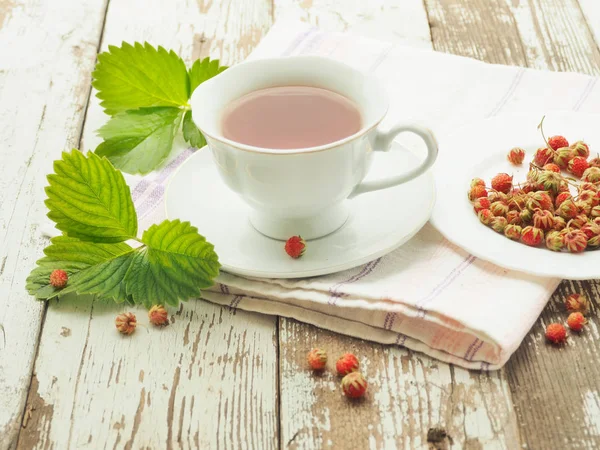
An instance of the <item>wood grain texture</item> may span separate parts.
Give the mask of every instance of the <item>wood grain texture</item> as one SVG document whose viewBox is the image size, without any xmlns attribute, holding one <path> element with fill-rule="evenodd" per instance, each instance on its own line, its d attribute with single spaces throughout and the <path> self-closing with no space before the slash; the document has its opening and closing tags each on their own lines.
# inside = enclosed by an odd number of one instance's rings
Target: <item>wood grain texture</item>
<svg viewBox="0 0 600 450">
<path fill-rule="evenodd" d="M 388 346 L 340 336 L 293 320 L 284 320 L 280 331 L 281 415 L 281 448 L 300 449 L 327 448 L 360 449 L 421 449 L 427 447 L 427 432 L 430 427 L 442 426 L 452 438 L 456 448 L 514 449 L 520 446 L 516 417 L 512 409 L 508 387 L 503 371 L 481 374 L 436 361 L 426 356 L 398 347 Z M 335 375 L 335 360 L 346 351 L 355 352 L 361 363 L 361 370 L 369 382 L 368 392 L 365 398 L 358 401 L 350 401 L 343 396 L 340 387 L 340 378 Z M 323 373 L 314 373 L 307 369 L 306 355 L 310 349 L 318 346 L 326 350 L 329 356 L 328 367 Z"/>
<path fill-rule="evenodd" d="M 190 300 L 172 315 L 172 324 L 164 329 L 150 328 L 144 308 L 133 308 L 141 325 L 132 337 L 118 335 L 113 320 L 123 307 L 112 304 L 72 298 L 51 303 L 48 309 L 39 348 L 35 371 L 26 408 L 27 423 L 20 436 L 18 448 L 112 448 L 123 449 L 156 448 L 174 449 L 179 448 L 267 449 L 276 448 L 278 440 L 276 319 L 221 307 L 198 300 Z M 212 3 L 116 0 L 109 5 L 101 48 L 123 41 L 145 41 L 173 49 L 190 63 L 195 56 L 222 57 L 228 63 L 235 63 L 246 56 L 251 45 L 239 40 L 242 34 L 269 27 L 271 19 L 271 2 L 217 1 Z M 106 119 L 96 98 L 91 97 L 85 122 L 82 148 L 93 149 L 99 141 L 95 132 Z"/>
<path fill-rule="evenodd" d="M 105 12 L 105 1 L 89 0 L 66 1 L 58 5 L 42 2 L 14 0 L 0 4 L 0 105 L 0 302 L 2 306 L 0 319 L 0 449 L 14 448 L 20 428 L 45 306 L 28 295 L 25 289 L 25 280 L 48 241 L 40 236 L 39 225 L 45 214 L 43 187 L 46 183 L 45 174 L 51 169 L 51 161 L 60 156 L 62 150 L 78 145 L 90 86 L 90 73 L 93 67 Z"/>
<path fill-rule="evenodd" d="M 506 370 L 519 423 L 523 444 L 530 448 L 598 448 L 600 441 L 598 426 L 600 422 L 600 376 L 597 365 L 600 346 L 598 339 L 598 303 L 599 295 L 597 282 L 565 282 L 559 287 L 541 317 L 507 365 Z M 447 0 L 427 0 L 434 47 L 438 50 L 477 58 L 489 62 L 528 66 L 534 68 L 597 74 L 600 69 L 598 46 L 577 3 L 573 0 L 489 1 L 466 0 L 459 2 Z M 588 327 L 581 336 L 574 335 L 566 347 L 558 349 L 545 343 L 544 330 L 548 322 L 565 322 L 567 315 L 562 304 L 566 295 L 573 292 L 586 292 L 593 302 L 594 310 Z"/>
</svg>

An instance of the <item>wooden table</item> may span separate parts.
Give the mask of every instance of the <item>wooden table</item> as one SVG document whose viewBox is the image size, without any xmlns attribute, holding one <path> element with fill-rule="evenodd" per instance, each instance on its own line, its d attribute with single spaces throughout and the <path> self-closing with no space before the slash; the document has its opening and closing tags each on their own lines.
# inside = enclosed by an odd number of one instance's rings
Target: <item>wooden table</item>
<svg viewBox="0 0 600 450">
<path fill-rule="evenodd" d="M 331 30 L 348 30 L 394 42 L 468 56 L 489 62 L 592 74 L 600 73 L 600 9 L 597 0 L 159 0 L 0 0 L 0 448 L 239 449 L 306 448 L 361 449 L 427 448 L 427 430 L 439 424 L 452 436 L 455 449 L 559 449 L 600 447 L 600 355 L 597 282 L 564 282 L 505 369 L 490 373 L 470 372 L 404 349 L 352 339 L 284 318 L 233 311 L 201 301 L 189 301 L 173 315 L 173 325 L 159 333 L 142 328 L 130 339 L 117 335 L 112 321 L 121 308 L 83 298 L 46 304 L 34 301 L 25 291 L 25 278 L 46 244 L 38 226 L 45 213 L 43 187 L 52 162 L 66 147 L 91 148 L 97 141 L 93 133 L 105 118 L 89 86 L 97 52 L 122 41 L 146 40 L 175 50 L 188 62 L 209 55 L 231 65 L 245 58 L 278 17 L 294 17 Z M 315 376 L 305 370 L 305 352 L 317 343 L 335 355 L 348 350 L 367 356 L 371 389 L 368 400 L 356 404 L 343 401 L 331 375 Z M 559 350 L 544 344 L 543 331 L 547 322 L 565 319 L 560 305 L 566 293 L 584 292 L 594 300 L 594 313 L 583 337 Z"/>
</svg>

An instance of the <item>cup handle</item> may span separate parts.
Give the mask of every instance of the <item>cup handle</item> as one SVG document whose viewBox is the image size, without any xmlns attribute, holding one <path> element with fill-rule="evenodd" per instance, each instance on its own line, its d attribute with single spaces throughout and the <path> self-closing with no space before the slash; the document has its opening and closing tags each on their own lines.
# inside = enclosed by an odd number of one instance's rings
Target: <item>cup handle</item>
<svg viewBox="0 0 600 450">
<path fill-rule="evenodd" d="M 389 151 L 394 138 L 399 134 L 405 132 L 411 132 L 422 138 L 427 147 L 427 156 L 419 166 L 403 174 L 388 177 L 383 179 L 360 183 L 352 192 L 348 198 L 352 198 L 364 193 L 389 188 L 404 183 L 413 179 L 424 173 L 432 166 L 436 159 L 438 154 L 438 144 L 432 132 L 426 128 L 416 124 L 405 124 L 399 123 L 387 131 L 376 130 L 376 135 L 374 141 L 374 151 Z"/>
</svg>

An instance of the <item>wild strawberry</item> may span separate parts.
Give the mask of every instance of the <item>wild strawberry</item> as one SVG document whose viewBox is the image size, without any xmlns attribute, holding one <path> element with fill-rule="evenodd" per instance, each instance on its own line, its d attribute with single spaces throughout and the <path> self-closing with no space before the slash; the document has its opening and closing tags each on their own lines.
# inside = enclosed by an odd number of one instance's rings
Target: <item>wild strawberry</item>
<svg viewBox="0 0 600 450">
<path fill-rule="evenodd" d="M 520 165 L 523 161 L 525 156 L 525 152 L 522 148 L 516 147 L 509 151 L 507 158 L 509 162 L 515 165 Z"/>
<path fill-rule="evenodd" d="M 538 179 L 539 183 L 543 186 L 544 190 L 549 191 L 554 193 L 558 193 L 563 179 L 560 174 L 552 171 L 545 171 L 547 170 L 541 172 Z"/>
<path fill-rule="evenodd" d="M 554 224 L 554 214 L 547 210 L 536 210 L 533 216 L 533 226 L 542 230 L 547 230 L 552 228 Z"/>
<path fill-rule="evenodd" d="M 521 234 L 521 241 L 525 244 L 529 246 L 533 246 L 533 247 L 537 246 L 541 243 L 544 238 L 544 234 L 542 230 L 538 228 L 530 226 L 526 226 L 528 227 L 523 228 Z"/>
<path fill-rule="evenodd" d="M 352 372 L 358 371 L 359 367 L 359 362 L 355 355 L 351 353 L 345 353 L 337 360 L 336 365 L 336 370 L 339 376 L 344 376 Z"/>
<path fill-rule="evenodd" d="M 156 326 L 165 326 L 169 324 L 168 315 L 168 311 L 161 305 L 155 305 L 151 307 L 148 313 L 150 323 Z"/>
<path fill-rule="evenodd" d="M 570 190 L 569 185 L 567 181 L 563 179 L 559 187 L 559 193 L 566 192 L 570 192 Z"/>
<path fill-rule="evenodd" d="M 598 218 L 600 218 L 600 206 L 593 206 L 590 212 L 590 216 L 595 219 Z"/>
<path fill-rule="evenodd" d="M 524 209 L 520 212 L 519 216 L 521 220 L 521 224 L 524 225 L 529 224 L 533 219 L 533 213 L 528 209 Z"/>
<path fill-rule="evenodd" d="M 56 269 L 51 272 L 49 279 L 52 286 L 56 289 L 63 289 L 67 284 L 69 278 L 67 272 L 60 269 Z"/>
<path fill-rule="evenodd" d="M 342 390 L 345 396 L 349 398 L 359 398 L 365 395 L 368 385 L 367 381 L 361 373 L 357 372 L 352 372 L 345 376 L 342 380 L 341 384 Z"/>
<path fill-rule="evenodd" d="M 551 171 L 556 173 L 560 173 L 561 171 L 560 167 L 553 163 L 548 163 L 543 166 L 543 169 L 547 171 Z"/>
<path fill-rule="evenodd" d="M 557 215 L 562 216 L 565 220 L 569 220 L 577 216 L 579 212 L 577 207 L 572 199 L 565 199 L 556 210 Z"/>
<path fill-rule="evenodd" d="M 590 204 L 591 205 L 595 200 L 596 196 L 596 192 L 589 190 L 583 190 L 581 191 L 580 191 L 577 197 L 579 202 L 580 201 L 585 202 Z"/>
<path fill-rule="evenodd" d="M 534 155 L 534 162 L 537 166 L 542 167 L 547 164 L 553 161 L 554 154 L 553 150 L 546 148 L 539 148 Z"/>
<path fill-rule="evenodd" d="M 562 192 L 558 194 L 555 200 L 555 207 L 558 208 L 562 203 L 564 201 L 568 199 L 572 198 L 570 192 Z"/>
<path fill-rule="evenodd" d="M 500 192 L 507 193 L 511 191 L 512 187 L 512 183 L 513 177 L 505 173 L 500 173 L 493 177 L 491 181 L 492 189 Z"/>
<path fill-rule="evenodd" d="M 568 147 L 569 145 L 568 141 L 562 136 L 558 135 L 554 136 L 553 136 L 548 139 L 548 146 L 554 150 L 556 150 L 563 147 Z"/>
<path fill-rule="evenodd" d="M 553 162 L 562 169 L 567 169 L 569 161 L 573 158 L 573 153 L 571 149 L 567 147 L 563 147 L 554 152 L 554 157 Z"/>
<path fill-rule="evenodd" d="M 543 191 L 539 191 L 537 192 L 531 193 L 529 198 L 527 201 L 527 208 L 533 211 L 537 209 L 547 210 L 551 210 L 553 207 L 553 203 L 552 199 L 548 193 Z"/>
<path fill-rule="evenodd" d="M 291 257 L 295 259 L 300 258 L 304 253 L 306 248 L 306 244 L 304 240 L 299 236 L 291 236 L 286 242 L 284 247 L 287 254 Z"/>
<path fill-rule="evenodd" d="M 485 225 L 489 225 L 494 216 L 493 215 L 489 209 L 484 209 L 480 211 L 479 210 L 478 217 L 481 223 Z"/>
<path fill-rule="evenodd" d="M 588 145 L 582 141 L 576 141 L 575 143 L 571 144 L 570 148 L 572 149 L 573 153 L 577 156 L 583 157 L 587 159 L 588 158 L 590 153 Z"/>
<path fill-rule="evenodd" d="M 471 180 L 470 187 L 472 188 L 476 186 L 480 186 L 485 187 L 485 183 L 483 179 L 479 178 L 474 178 Z"/>
<path fill-rule="evenodd" d="M 127 335 L 131 335 L 135 331 L 137 324 L 136 315 L 130 312 L 125 312 L 127 313 L 122 313 L 117 316 L 115 320 L 115 325 L 118 331 L 123 334 Z"/>
<path fill-rule="evenodd" d="M 475 186 L 471 188 L 469 192 L 468 197 L 471 202 L 475 201 L 478 198 L 487 197 L 488 193 L 484 186 Z"/>
<path fill-rule="evenodd" d="M 579 253 L 584 251 L 587 246 L 587 236 L 580 230 L 575 229 L 573 230 L 566 231 L 563 236 L 564 246 L 569 252 L 574 253 Z"/>
<path fill-rule="evenodd" d="M 490 210 L 494 216 L 506 216 L 506 215 L 509 211 L 509 206 L 503 201 L 496 201 L 490 205 Z"/>
<path fill-rule="evenodd" d="M 579 192 L 583 191 L 590 190 L 588 191 L 598 192 L 598 188 L 595 184 L 588 182 L 582 182 L 578 187 Z"/>
<path fill-rule="evenodd" d="M 508 212 L 506 216 L 508 224 L 517 225 L 521 225 L 521 223 L 520 212 L 516 210 L 513 210 Z"/>
<path fill-rule="evenodd" d="M 565 342 L 567 337 L 566 331 L 565 327 L 561 324 L 557 323 L 550 323 L 546 328 L 545 336 L 547 340 L 554 344 L 561 344 Z"/>
<path fill-rule="evenodd" d="M 579 229 L 586 235 L 586 236 L 588 240 L 596 236 L 600 235 L 600 226 L 596 224 L 593 222 L 588 222 Z"/>
<path fill-rule="evenodd" d="M 568 164 L 568 171 L 575 176 L 579 178 L 582 176 L 586 169 L 588 169 L 589 165 L 587 161 L 584 157 L 578 156 L 570 160 Z"/>
<path fill-rule="evenodd" d="M 315 348 L 310 351 L 307 356 L 307 360 L 310 368 L 314 370 L 321 370 L 325 368 L 327 361 L 327 355 L 325 351 L 319 348 Z"/>
<path fill-rule="evenodd" d="M 520 211 L 526 207 L 526 202 L 527 198 L 526 194 L 520 193 L 514 195 L 510 197 L 507 203 L 508 205 L 509 210 L 513 210 Z"/>
<path fill-rule="evenodd" d="M 522 232 L 522 230 L 521 226 L 512 224 L 508 224 L 505 228 L 504 231 L 504 235 L 510 239 L 513 240 L 520 240 Z"/>
<path fill-rule="evenodd" d="M 556 231 L 551 231 L 546 234 L 545 244 L 547 248 L 553 251 L 560 251 L 563 247 L 564 243 L 563 238 L 560 232 Z"/>
<path fill-rule="evenodd" d="M 492 219 L 491 224 L 491 228 L 495 231 L 499 233 L 503 233 L 508 223 L 506 218 L 501 216 L 497 216 Z"/>
<path fill-rule="evenodd" d="M 598 167 L 588 167 L 583 173 L 581 177 L 581 180 L 585 182 L 596 183 L 600 182 L 600 168 Z"/>
<path fill-rule="evenodd" d="M 474 210 L 477 213 L 483 209 L 490 209 L 491 204 L 488 198 L 484 197 L 483 197 L 476 199 L 474 203 L 473 202 Z"/>
<path fill-rule="evenodd" d="M 596 167 L 600 168 L 600 157 L 596 157 L 588 161 L 590 167 Z"/>
<path fill-rule="evenodd" d="M 587 322 L 584 316 L 579 312 L 573 312 L 568 316 L 567 320 L 567 324 L 571 330 L 578 332 L 582 330 L 584 326 Z"/>
<path fill-rule="evenodd" d="M 592 222 L 597 224 L 600 225 L 600 217 L 594 217 L 592 221 Z M 593 211 L 592 212 L 593 214 Z"/>
<path fill-rule="evenodd" d="M 587 215 L 579 214 L 568 222 L 568 226 L 571 228 L 577 229 L 581 229 L 582 227 L 590 222 L 588 217 L 586 216 Z"/>
<path fill-rule="evenodd" d="M 590 303 L 586 296 L 582 294 L 575 293 L 568 296 L 565 300 L 565 307 L 567 311 L 575 312 L 579 312 L 585 315 L 589 314 L 590 308 Z"/>
<path fill-rule="evenodd" d="M 487 198 L 489 199 L 491 203 L 493 203 L 497 201 L 502 201 L 507 202 L 509 198 L 508 198 L 507 194 L 495 191 L 490 191 L 492 192 L 488 192 Z"/>
<path fill-rule="evenodd" d="M 566 227 L 566 223 L 565 219 L 559 216 L 554 216 L 553 221 L 554 223 L 553 230 L 557 231 L 561 231 L 562 230 Z"/>
</svg>

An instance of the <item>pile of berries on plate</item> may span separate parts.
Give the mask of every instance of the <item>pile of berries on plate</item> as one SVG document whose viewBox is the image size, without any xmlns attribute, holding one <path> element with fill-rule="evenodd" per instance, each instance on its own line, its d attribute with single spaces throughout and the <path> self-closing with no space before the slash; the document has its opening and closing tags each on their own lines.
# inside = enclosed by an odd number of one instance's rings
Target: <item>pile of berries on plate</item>
<svg viewBox="0 0 600 450">
<path fill-rule="evenodd" d="M 567 326 L 573 331 L 578 332 L 582 331 L 587 322 L 586 318 L 584 317 L 590 313 L 590 304 L 586 296 L 582 294 L 575 293 L 568 296 L 565 301 L 565 309 L 570 313 L 567 319 Z M 545 336 L 547 340 L 553 344 L 561 345 L 567 340 L 567 329 L 560 323 L 551 323 L 546 328 Z"/>
<path fill-rule="evenodd" d="M 520 183 L 515 183 L 512 176 L 506 173 L 500 173 L 493 177 L 489 186 L 479 177 L 471 181 L 468 197 L 481 223 L 511 239 L 533 247 L 544 246 L 553 251 L 563 251 L 578 253 L 600 247 L 600 156 L 590 159 L 590 148 L 583 140 L 571 144 L 562 136 L 553 136 L 548 139 L 543 135 L 543 119 L 539 126 L 545 146 L 538 149 L 535 153 L 525 180 Z M 521 165 L 525 158 L 525 150 L 513 147 L 506 158 L 514 165 Z"/>
</svg>

